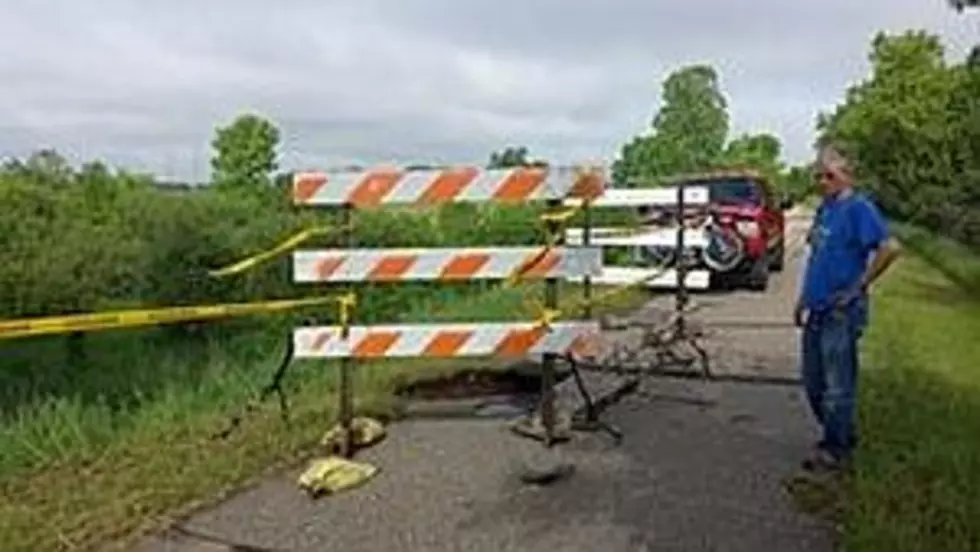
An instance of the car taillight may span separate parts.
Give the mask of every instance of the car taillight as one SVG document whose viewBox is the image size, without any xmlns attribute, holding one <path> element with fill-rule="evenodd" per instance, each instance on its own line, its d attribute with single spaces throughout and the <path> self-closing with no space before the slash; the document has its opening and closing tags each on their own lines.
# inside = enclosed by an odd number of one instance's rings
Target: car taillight
<svg viewBox="0 0 980 552">
<path fill-rule="evenodd" d="M 757 222 L 749 220 L 737 221 L 735 227 L 738 233 L 749 238 L 754 238 L 759 236 L 760 232 L 760 228 Z"/>
</svg>

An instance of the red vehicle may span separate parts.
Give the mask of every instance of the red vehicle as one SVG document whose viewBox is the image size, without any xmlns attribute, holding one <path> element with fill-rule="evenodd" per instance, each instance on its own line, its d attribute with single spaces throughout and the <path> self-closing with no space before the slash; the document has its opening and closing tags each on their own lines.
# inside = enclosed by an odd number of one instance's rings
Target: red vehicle
<svg viewBox="0 0 980 552">
<path fill-rule="evenodd" d="M 750 289 L 761 291 L 767 289 L 770 273 L 782 271 L 785 259 L 785 222 L 784 211 L 792 206 L 792 201 L 778 198 L 773 185 L 766 177 L 756 171 L 737 169 L 676 176 L 666 183 L 673 186 L 683 183 L 686 187 L 706 187 L 709 193 L 709 206 L 706 214 L 703 207 L 684 209 L 692 214 L 686 217 L 690 225 L 706 228 L 709 237 L 707 246 L 688 251 L 688 257 L 695 268 L 711 270 L 712 287 L 718 284 L 728 287 L 741 284 Z"/>
</svg>

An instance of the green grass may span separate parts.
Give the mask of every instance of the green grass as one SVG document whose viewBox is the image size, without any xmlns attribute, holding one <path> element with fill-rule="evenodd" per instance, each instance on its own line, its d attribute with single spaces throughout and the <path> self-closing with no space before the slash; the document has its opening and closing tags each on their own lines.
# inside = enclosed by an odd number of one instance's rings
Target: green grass
<svg viewBox="0 0 980 552">
<path fill-rule="evenodd" d="M 327 362 L 299 361 L 287 378 L 291 417 L 284 426 L 273 399 L 224 441 L 209 438 L 266 382 L 276 364 L 288 327 L 268 321 L 263 325 L 232 326 L 223 338 L 196 342 L 177 340 L 158 331 L 111 332 L 86 337 L 87 360 L 73 367 L 68 379 L 27 378 L 31 385 L 4 385 L 0 430 L 0 538 L 6 551 L 89 549 L 135 535 L 249 482 L 269 469 L 292 463 L 310 453 L 321 435 L 334 422 L 335 365 Z M 440 296 L 408 307 L 405 321 L 517 320 L 530 318 L 521 298 L 529 292 L 541 298 L 540 285 L 516 289 L 496 289 L 464 298 Z M 385 418 L 392 411 L 394 387 L 404 382 L 473 366 L 475 361 L 414 360 L 361 363 L 356 374 L 356 406 L 360 412 Z M 5 377 L 17 382 L 15 371 L 63 368 L 66 358 L 63 338 L 3 344 Z M 637 304 L 643 293 L 627 293 L 605 308 L 620 308 Z M 573 286 L 563 286 L 563 297 L 580 297 L 581 291 Z M 482 366 L 499 366 L 500 362 L 481 361 Z"/>
<path fill-rule="evenodd" d="M 865 340 L 860 409 L 862 446 L 857 455 L 854 476 L 845 482 L 842 507 L 845 548 L 850 552 L 961 551 L 980 550 L 980 299 L 975 289 L 980 282 L 980 258 L 953 243 L 901 226 L 897 232 L 906 245 L 906 254 L 884 278 L 873 300 L 872 322 Z"/>
</svg>

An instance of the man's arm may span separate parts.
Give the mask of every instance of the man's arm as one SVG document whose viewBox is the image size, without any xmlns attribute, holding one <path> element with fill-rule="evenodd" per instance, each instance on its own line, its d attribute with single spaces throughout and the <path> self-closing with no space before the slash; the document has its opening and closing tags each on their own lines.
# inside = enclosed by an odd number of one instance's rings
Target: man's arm
<svg viewBox="0 0 980 552">
<path fill-rule="evenodd" d="M 900 255 L 901 249 L 894 237 L 889 237 L 880 243 L 874 251 L 874 255 L 863 275 L 860 282 L 860 286 L 862 290 L 867 290 L 892 264 Z"/>
<path fill-rule="evenodd" d="M 866 268 L 859 283 L 860 290 L 866 291 L 892 264 L 900 256 L 900 247 L 897 242 L 890 234 L 885 220 L 873 203 L 867 200 L 863 200 L 854 206 L 857 210 L 857 234 L 862 246 L 873 253 L 873 258 Z"/>
</svg>

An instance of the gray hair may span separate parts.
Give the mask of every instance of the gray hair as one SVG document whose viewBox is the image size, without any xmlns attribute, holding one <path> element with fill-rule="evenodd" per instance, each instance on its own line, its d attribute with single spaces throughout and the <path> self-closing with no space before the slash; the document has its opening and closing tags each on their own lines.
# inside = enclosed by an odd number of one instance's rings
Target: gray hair
<svg viewBox="0 0 980 552">
<path fill-rule="evenodd" d="M 822 165 L 833 170 L 849 176 L 853 175 L 853 167 L 851 161 L 838 145 L 833 143 L 826 143 L 820 149 L 818 159 Z"/>
</svg>

